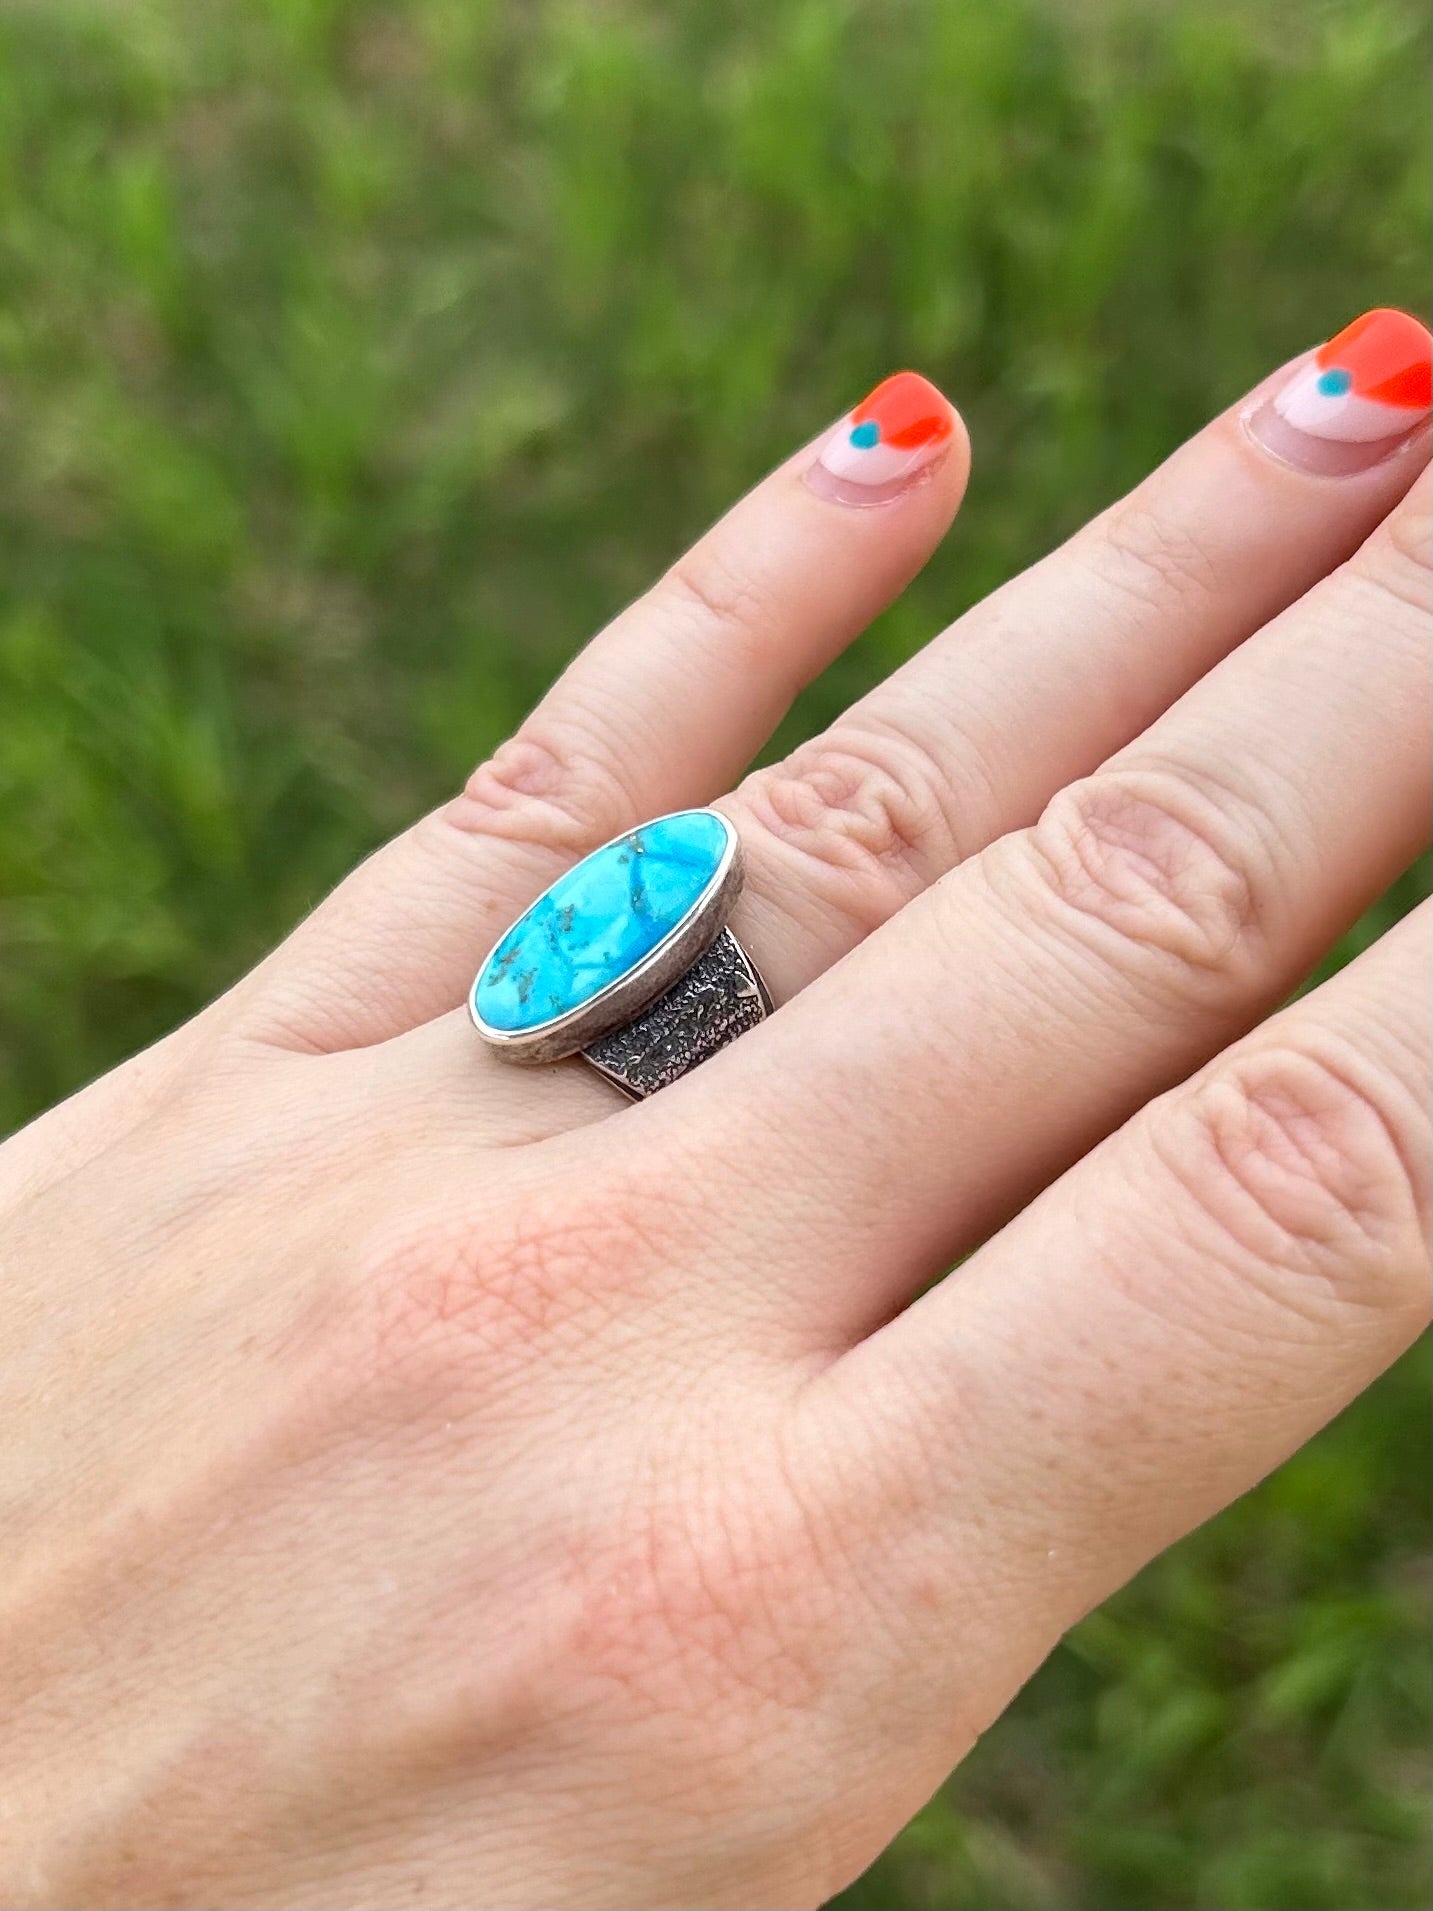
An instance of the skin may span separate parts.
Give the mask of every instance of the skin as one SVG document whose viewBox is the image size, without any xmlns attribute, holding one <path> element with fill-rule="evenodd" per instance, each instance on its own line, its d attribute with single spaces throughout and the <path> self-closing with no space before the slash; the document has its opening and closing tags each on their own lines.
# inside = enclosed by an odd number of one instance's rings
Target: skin
<svg viewBox="0 0 1433 1911">
<path fill-rule="evenodd" d="M 1338 477 L 1297 469 L 1248 430 L 1241 406 L 1215 422 L 1128 498 L 972 612 L 790 760 L 736 781 L 792 697 L 915 572 L 956 511 L 969 462 L 963 435 L 920 485 L 867 511 L 814 495 L 798 453 L 596 639 L 466 791 L 365 863 L 268 961 L 194 1021 L 11 1140 L 0 1154 L 0 1901 L 17 1906 L 809 1906 L 843 1886 L 892 1838 L 1080 1614 L 1276 1465 L 1407 1346 L 1427 1316 L 1430 1049 L 1427 909 L 1296 1005 L 1265 1018 L 1427 835 L 1429 734 L 1426 428 Z M 481 1049 L 458 1006 L 483 949 L 573 857 L 637 820 L 721 792 L 751 871 L 736 923 L 784 1006 L 696 1074 L 636 1108 L 577 1062 L 521 1071 Z"/>
</svg>

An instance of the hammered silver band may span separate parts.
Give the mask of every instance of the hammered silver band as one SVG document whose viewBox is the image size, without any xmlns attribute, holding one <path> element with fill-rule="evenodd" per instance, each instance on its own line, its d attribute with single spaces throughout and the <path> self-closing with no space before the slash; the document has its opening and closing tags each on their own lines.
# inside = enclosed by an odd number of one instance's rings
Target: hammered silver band
<svg viewBox="0 0 1433 1911">
<path fill-rule="evenodd" d="M 772 1006 L 768 991 L 751 958 L 731 930 L 724 926 L 711 946 L 656 1002 L 628 1023 L 603 1036 L 582 1051 L 585 1060 L 633 1099 L 642 1099 L 673 1082 L 766 1017 Z"/>
</svg>

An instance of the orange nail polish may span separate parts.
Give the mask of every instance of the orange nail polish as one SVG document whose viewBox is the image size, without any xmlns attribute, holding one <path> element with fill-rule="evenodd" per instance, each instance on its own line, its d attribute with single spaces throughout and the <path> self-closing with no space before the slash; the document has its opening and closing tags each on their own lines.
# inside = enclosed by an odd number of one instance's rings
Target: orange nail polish
<svg viewBox="0 0 1433 1911">
<path fill-rule="evenodd" d="M 1314 437 L 1342 442 L 1374 443 L 1403 435 L 1433 408 L 1433 335 L 1413 316 L 1393 309 L 1376 309 L 1359 317 L 1316 352 L 1313 359 L 1274 399 L 1275 411 L 1292 427 Z"/>
<path fill-rule="evenodd" d="M 950 404 L 932 383 L 913 371 L 901 371 L 884 380 L 832 430 L 807 478 L 816 490 L 845 502 L 878 503 L 903 491 L 943 455 L 954 437 L 956 416 Z"/>
</svg>

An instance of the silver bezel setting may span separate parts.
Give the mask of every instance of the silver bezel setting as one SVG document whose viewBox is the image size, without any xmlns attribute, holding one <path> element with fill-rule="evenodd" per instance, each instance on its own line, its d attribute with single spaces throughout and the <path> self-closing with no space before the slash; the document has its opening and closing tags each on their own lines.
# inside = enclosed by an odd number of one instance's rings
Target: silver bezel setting
<svg viewBox="0 0 1433 1911">
<path fill-rule="evenodd" d="M 635 966 L 584 1003 L 531 1029 L 515 1031 L 495 1029 L 485 1022 L 476 1004 L 477 988 L 495 954 L 522 916 L 506 928 L 482 960 L 468 995 L 469 1016 L 479 1036 L 511 1061 L 532 1064 L 550 1063 L 577 1054 L 602 1035 L 630 1021 L 656 1002 L 711 946 L 726 923 L 741 888 L 744 873 L 741 843 L 733 824 L 718 811 L 707 811 L 720 820 L 726 835 L 726 846 L 709 882 L 678 925 Z M 660 817 L 621 832 L 588 853 L 596 856 L 666 818 Z"/>
</svg>

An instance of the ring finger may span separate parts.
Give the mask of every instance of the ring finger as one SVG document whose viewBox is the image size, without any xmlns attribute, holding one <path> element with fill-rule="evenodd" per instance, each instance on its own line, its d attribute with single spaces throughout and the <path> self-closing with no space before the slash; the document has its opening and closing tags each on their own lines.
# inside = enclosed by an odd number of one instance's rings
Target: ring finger
<svg viewBox="0 0 1433 1911">
<path fill-rule="evenodd" d="M 238 991 L 246 1030 L 279 1046 L 326 1050 L 371 1045 L 440 1014 L 461 1000 L 479 958 L 509 920 L 568 864 L 610 837 L 668 809 L 708 802 L 745 770 L 797 693 L 911 580 L 958 508 L 969 466 L 968 442 L 958 415 L 930 382 L 906 371 L 883 381 L 821 447 L 802 450 L 765 480 L 581 652 L 518 733 L 472 776 L 462 794 L 413 826 L 361 866 Z M 865 454 L 870 471 L 851 475 L 832 454 L 853 430 L 878 439 Z"/>
</svg>

